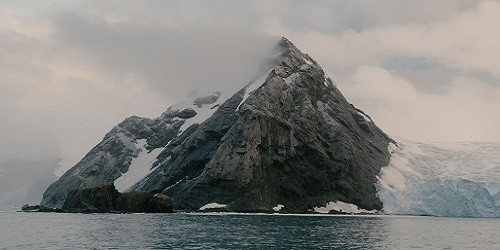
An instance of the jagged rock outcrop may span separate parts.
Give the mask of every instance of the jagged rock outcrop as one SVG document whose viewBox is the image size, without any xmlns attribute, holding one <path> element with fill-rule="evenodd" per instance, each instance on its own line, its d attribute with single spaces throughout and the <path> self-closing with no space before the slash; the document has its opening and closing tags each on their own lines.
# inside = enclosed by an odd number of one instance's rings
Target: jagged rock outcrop
<svg viewBox="0 0 500 250">
<path fill-rule="evenodd" d="M 107 184 L 102 186 L 90 188 L 79 189 L 70 191 L 66 200 L 62 207 L 62 211 L 71 212 L 100 213 L 111 212 L 123 212 L 146 213 L 168 213 L 173 212 L 172 202 L 170 198 L 161 194 L 154 195 L 144 192 L 119 193 L 115 188 L 113 184 Z"/>
<path fill-rule="evenodd" d="M 58 207 L 65 201 L 69 190 L 97 186 L 114 181 L 127 171 L 133 158 L 140 158 L 135 142 L 140 139 L 146 139 L 149 150 L 162 149 L 153 164 L 142 166 L 148 169 L 148 174 L 133 184 L 128 190 L 147 192 L 153 194 L 164 194 L 172 198 L 173 205 L 176 209 L 197 210 L 209 203 L 224 204 L 225 211 L 274 212 L 278 204 L 281 212 L 299 213 L 311 211 L 330 202 L 339 201 L 355 204 L 361 209 L 378 210 L 382 208 L 382 204 L 376 195 L 374 184 L 381 167 L 388 164 L 390 156 L 387 147 L 392 140 L 377 127 L 369 116 L 349 103 L 342 95 L 324 69 L 308 55 L 301 52 L 284 37 L 276 46 L 277 54 L 264 65 L 261 73 L 239 92 L 225 97 L 219 93 L 206 97 L 198 98 L 182 109 L 170 109 L 157 119 L 132 117 L 127 119 L 108 133 L 102 142 L 88 153 L 85 158 L 49 188 L 45 194 L 41 205 Z"/>
<path fill-rule="evenodd" d="M 72 190 L 87 188 L 98 187 L 106 183 L 111 183 L 124 173 L 127 172 L 132 160 L 137 157 L 140 151 L 135 142 L 141 139 L 147 139 L 146 149 L 151 150 L 155 148 L 163 147 L 170 141 L 177 136 L 180 129 L 187 117 L 193 117 L 193 109 L 179 110 L 173 110 L 169 109 L 158 118 L 152 119 L 133 116 L 126 119 L 115 127 L 105 135 L 104 139 L 85 156 L 79 163 L 69 170 L 46 190 L 41 205 L 49 207 L 61 208 L 65 201 L 68 193 Z"/>
</svg>

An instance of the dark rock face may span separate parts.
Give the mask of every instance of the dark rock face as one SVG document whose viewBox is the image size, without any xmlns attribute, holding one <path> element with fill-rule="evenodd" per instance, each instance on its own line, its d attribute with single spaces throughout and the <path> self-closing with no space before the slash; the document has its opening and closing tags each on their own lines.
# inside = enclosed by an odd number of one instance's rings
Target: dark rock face
<svg viewBox="0 0 500 250">
<path fill-rule="evenodd" d="M 273 212 L 273 208 L 279 204 L 284 206 L 280 212 L 305 213 L 334 201 L 343 201 L 367 210 L 382 209 L 382 204 L 376 195 L 374 184 L 381 167 L 388 164 L 390 156 L 387 147 L 392 140 L 379 129 L 367 115 L 347 102 L 328 75 L 313 59 L 299 51 L 291 42 L 284 38 L 276 45 L 279 55 L 270 60 L 270 68 L 259 83 L 252 82 L 220 105 L 211 117 L 199 124 L 194 124 L 177 135 L 183 121 L 165 118 L 178 116 L 179 110 L 169 110 L 158 119 L 129 118 L 108 134 L 104 141 L 89 153 L 81 162 L 93 161 L 80 171 L 92 171 L 86 175 L 77 174 L 79 178 L 73 178 L 78 165 L 50 187 L 44 196 L 44 204 L 57 204 L 70 189 L 62 184 L 70 180 L 73 189 L 83 188 L 82 183 L 103 184 L 104 180 L 113 181 L 125 170 L 136 153 L 124 143 L 114 143 L 108 138 L 115 138 L 118 131 L 126 131 L 128 138 L 147 139 L 151 148 L 165 147 L 154 165 L 155 169 L 145 178 L 134 185 L 133 190 L 155 194 L 164 194 L 172 198 L 174 209 L 196 210 L 209 203 L 225 204 L 224 211 L 259 212 Z M 252 83 L 261 85 L 250 93 L 246 93 Z M 211 98 L 205 98 L 198 103 L 213 103 Z M 159 120 L 168 126 L 154 125 Z M 97 158 L 102 153 L 109 158 Z"/>
<path fill-rule="evenodd" d="M 137 213 L 141 212 L 148 213 L 168 213 L 173 212 L 173 207 L 171 199 L 168 196 L 161 194 L 152 195 L 148 193 L 144 192 L 132 192 L 123 194 L 124 200 L 125 198 L 126 204 L 125 211 L 133 212 Z"/>
<path fill-rule="evenodd" d="M 374 184 L 381 167 L 387 165 L 390 157 L 387 148 L 390 139 L 369 119 L 364 119 L 364 114 L 347 102 L 320 66 L 307 55 L 302 53 L 287 40 L 282 40 L 280 44 L 284 49 L 282 62 L 271 71 L 263 85 L 259 88 L 236 110 L 241 97 L 237 94 L 230 99 L 208 120 L 199 126 L 191 136 L 174 149 L 182 154 L 172 153 L 169 161 L 158 169 L 157 173 L 149 176 L 138 189 L 147 191 L 162 192 L 172 197 L 175 206 L 181 209 L 194 210 L 210 202 L 228 204 L 226 211 L 265 212 L 280 204 L 284 205 L 283 212 L 306 212 L 316 206 L 322 206 L 331 201 L 342 200 L 368 210 L 381 209 L 383 205 L 376 196 Z"/>
<path fill-rule="evenodd" d="M 26 212 L 46 212 L 57 213 L 61 213 L 65 212 L 64 210 L 56 208 L 50 208 L 38 205 L 31 206 L 27 204 L 23 206 L 22 205 L 21 211 Z"/>
<path fill-rule="evenodd" d="M 140 152 L 134 143 L 140 139 L 147 139 L 148 143 L 146 147 L 148 150 L 163 147 L 171 140 L 176 137 L 185 119 L 178 116 L 184 116 L 191 111 L 185 111 L 182 115 L 182 111 L 169 109 L 159 117 L 154 119 L 144 118 L 133 116 L 126 119 L 115 127 L 105 135 L 104 139 L 96 146 L 78 163 L 55 182 L 45 191 L 41 205 L 47 207 L 61 208 L 65 201 L 68 193 L 73 190 L 103 186 L 106 183 L 111 183 L 124 173 L 127 172 L 133 158 L 137 157 Z"/>
<path fill-rule="evenodd" d="M 204 97 L 199 97 L 195 99 L 193 104 L 200 108 L 204 105 L 207 105 L 215 103 L 217 101 L 221 94 L 220 92 L 216 92 L 215 94 Z"/>
<path fill-rule="evenodd" d="M 85 212 L 96 213 L 119 212 L 135 212 L 140 213 L 144 212 L 149 213 L 168 213 L 173 212 L 172 202 L 166 195 L 153 195 L 143 192 L 134 192 L 122 194 L 118 192 L 112 184 L 108 184 L 98 187 L 81 189 L 70 191 L 66 200 L 62 208 L 62 210 L 70 212 Z"/>
<path fill-rule="evenodd" d="M 108 184 L 103 186 L 91 188 L 87 188 L 75 190 L 70 191 L 62 209 L 74 212 L 100 212 L 121 211 L 125 206 L 125 201 L 120 193 L 116 190 L 112 184 Z"/>
<path fill-rule="evenodd" d="M 176 114 L 176 118 L 177 117 L 184 119 L 192 118 L 192 117 L 196 116 L 197 112 L 192 109 L 188 108 L 189 109 L 185 109 Z"/>
</svg>

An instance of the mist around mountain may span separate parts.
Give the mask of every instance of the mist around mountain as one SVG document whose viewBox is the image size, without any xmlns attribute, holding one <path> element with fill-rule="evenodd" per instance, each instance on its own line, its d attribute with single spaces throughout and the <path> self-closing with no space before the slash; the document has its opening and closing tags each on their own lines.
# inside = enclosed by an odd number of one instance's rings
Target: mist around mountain
<svg viewBox="0 0 500 250">
<path fill-rule="evenodd" d="M 41 200 L 44 190 L 53 182 L 58 179 L 54 173 L 56 169 L 60 167 L 58 163 L 59 159 L 49 159 L 33 161 L 30 161 L 18 159 L 11 159 L 0 163 L 0 206 L 21 206 L 27 204 L 38 204 Z"/>
</svg>

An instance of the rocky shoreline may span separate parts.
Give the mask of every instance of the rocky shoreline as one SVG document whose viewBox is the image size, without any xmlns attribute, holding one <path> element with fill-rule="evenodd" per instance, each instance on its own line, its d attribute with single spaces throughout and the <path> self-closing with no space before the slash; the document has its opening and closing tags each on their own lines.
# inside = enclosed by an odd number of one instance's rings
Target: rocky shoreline
<svg viewBox="0 0 500 250">
<path fill-rule="evenodd" d="M 146 192 L 137 192 L 121 193 L 117 191 L 112 182 L 103 186 L 76 190 L 70 192 L 62 208 L 52 208 L 41 205 L 30 206 L 26 205 L 22 207 L 21 211 L 28 212 L 44 212 L 67 213 L 170 213 L 174 212 L 171 199 L 167 195 L 157 194 L 153 195 Z"/>
<path fill-rule="evenodd" d="M 333 215 L 349 215 L 362 216 L 385 215 L 380 213 L 350 213 L 339 211 L 331 210 L 330 212 L 326 213 L 309 212 L 303 213 L 293 213 L 271 212 L 267 211 L 251 212 L 233 212 L 227 211 L 223 209 L 214 209 L 193 211 L 189 211 L 179 210 L 180 211 L 173 210 L 170 212 L 148 212 L 116 211 L 112 210 L 108 211 L 92 211 L 88 210 L 84 211 L 69 210 L 54 208 L 45 207 L 40 205 L 32 205 L 26 204 L 17 212 L 34 213 L 63 213 L 86 214 L 122 214 L 145 213 L 193 213 L 220 214 L 218 213 L 227 214 L 266 214 L 270 215 L 274 214 L 287 215 L 326 215 L 324 216 Z M 426 215 L 420 215 L 423 216 L 428 216 Z"/>
<path fill-rule="evenodd" d="M 259 214 L 298 214 L 309 215 L 313 214 L 336 215 L 371 215 L 378 214 L 378 211 L 367 211 L 369 212 L 359 211 L 355 212 L 346 210 L 331 209 L 327 212 L 323 212 L 314 210 L 307 210 L 299 213 L 286 211 L 281 209 L 272 211 L 262 209 L 258 210 L 253 209 L 233 211 L 229 209 L 224 205 L 217 204 L 211 207 L 207 204 L 208 207 L 195 210 L 174 210 L 170 197 L 160 194 L 152 194 L 145 192 L 135 192 L 121 193 L 117 191 L 113 183 L 110 183 L 99 187 L 74 190 L 70 192 L 62 208 L 53 208 L 40 205 L 24 205 L 19 212 L 69 213 L 91 214 L 96 213 L 118 214 L 137 213 L 236 213 Z"/>
</svg>

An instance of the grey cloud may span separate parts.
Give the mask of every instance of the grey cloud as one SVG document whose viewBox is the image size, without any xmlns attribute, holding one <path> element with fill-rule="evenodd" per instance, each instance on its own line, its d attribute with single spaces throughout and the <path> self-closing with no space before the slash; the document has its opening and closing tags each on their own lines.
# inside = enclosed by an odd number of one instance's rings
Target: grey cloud
<svg viewBox="0 0 500 250">
<path fill-rule="evenodd" d="M 259 65 L 270 52 L 277 38 L 246 30 L 238 30 L 207 26 L 188 26 L 180 28 L 175 28 L 164 26 L 150 26 L 136 25 L 129 23 L 110 23 L 96 17 L 91 18 L 72 13 L 67 13 L 63 15 L 58 15 L 54 22 L 57 28 L 55 38 L 63 44 L 82 51 L 88 58 L 91 63 L 100 65 L 111 71 L 117 71 L 124 75 L 133 74 L 142 78 L 149 87 L 174 101 L 179 101 L 179 96 L 184 96 L 192 90 L 207 89 L 215 90 L 219 88 L 231 86 L 240 87 L 247 83 L 257 71 Z"/>
<path fill-rule="evenodd" d="M 443 64 L 428 60 L 429 59 L 421 58 L 394 57 L 396 58 L 389 58 L 383 65 L 383 67 L 389 70 L 393 74 L 402 76 L 412 80 L 416 89 L 424 92 L 435 93 L 444 93 L 447 87 L 451 80 L 453 75 L 460 74 L 457 70 L 452 69 Z"/>
<path fill-rule="evenodd" d="M 32 160 L 52 159 L 67 168 L 73 165 L 115 125 L 129 115 L 159 116 L 168 106 L 184 98 L 192 90 L 214 89 L 230 86 L 238 88 L 249 81 L 257 71 L 260 62 L 271 49 L 277 38 L 245 30 L 227 29 L 200 25 L 181 28 L 166 27 L 162 25 L 138 25 L 130 22 L 110 23 L 99 17 L 69 13 L 59 14 L 52 20 L 54 30 L 38 30 L 39 26 L 29 22 L 30 27 L 20 33 L 16 30 L 0 30 L 0 72 L 2 76 L 0 80 L 0 116 L 4 118 L 0 124 L 0 163 L 9 160 L 21 159 Z M 30 36 L 30 30 L 48 33 L 42 37 Z"/>
<path fill-rule="evenodd" d="M 44 190 L 57 178 L 54 174 L 54 169 L 57 165 L 57 161 L 44 159 L 33 161 L 19 160 L 15 159 L 2 162 L 0 162 L 0 205 L 14 205 L 21 206 L 25 204 L 38 204 L 41 200 Z"/>
<path fill-rule="evenodd" d="M 500 88 L 485 83 L 473 78 L 457 75 L 451 79 L 441 93 L 420 92 L 411 80 L 400 75 L 394 74 L 380 67 L 362 66 L 350 77 L 347 84 L 341 84 L 341 89 L 352 102 L 369 114 L 381 128 L 392 136 L 420 141 L 500 141 L 500 134 L 497 125 L 500 121 L 497 110 L 500 105 Z"/>
<path fill-rule="evenodd" d="M 181 1 L 147 1 L 139 2 L 133 1 L 121 1 L 120 6 L 108 1 L 93 1 L 86 4 L 86 8 L 103 15 L 125 17 L 131 19 L 153 22 L 166 19 L 179 23 L 210 23 L 214 25 L 251 28 L 257 28 L 266 18 L 276 18 L 289 28 L 299 30 L 314 30 L 330 34 L 341 32 L 346 29 L 353 29 L 359 31 L 372 27 L 394 24 L 406 24 L 418 22 L 432 22 L 446 19 L 452 14 L 475 6 L 480 0 L 444 0 L 440 1 L 428 0 L 417 1 L 407 0 L 355 1 L 347 0 L 318 0 L 314 1 L 286 0 L 260 1 L 251 0 L 239 1 L 226 0 L 212 1 L 195 0 Z"/>
</svg>

